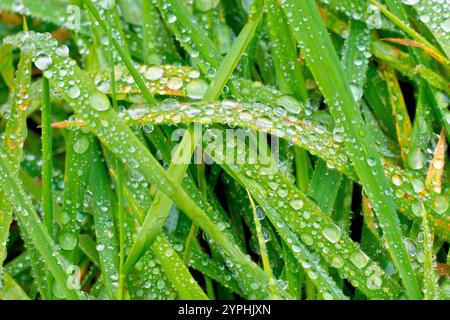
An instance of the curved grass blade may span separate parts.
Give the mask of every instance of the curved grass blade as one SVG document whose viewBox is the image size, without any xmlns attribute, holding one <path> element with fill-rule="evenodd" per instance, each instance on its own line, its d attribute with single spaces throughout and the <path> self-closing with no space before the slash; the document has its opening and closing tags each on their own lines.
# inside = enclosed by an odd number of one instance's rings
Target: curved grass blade
<svg viewBox="0 0 450 320">
<path fill-rule="evenodd" d="M 450 84 L 443 76 L 422 64 L 418 64 L 414 66 L 411 62 L 411 56 L 400 50 L 381 41 L 374 41 L 372 48 L 372 53 L 377 59 L 381 60 L 390 67 L 395 69 L 413 80 L 425 80 L 432 86 L 437 89 L 449 93 L 450 91 Z"/>
<path fill-rule="evenodd" d="M 450 67 L 450 61 L 445 56 L 441 55 L 440 51 L 421 35 L 408 25 L 408 23 L 389 10 L 387 7 L 381 4 L 375 0 L 369 0 L 372 4 L 378 8 L 386 17 L 403 31 L 425 47 L 427 47 L 428 52 L 432 52 L 433 56 L 439 60 L 447 69 Z M 436 5 L 434 5 L 434 9 L 440 11 L 440 8 Z M 448 52 L 445 53 L 448 55 Z"/>
<path fill-rule="evenodd" d="M 159 233 L 166 220 L 173 203 L 168 196 L 163 193 L 158 193 L 153 200 L 150 208 L 142 224 L 141 230 L 137 235 L 136 239 L 129 251 L 124 266 L 123 271 L 125 274 L 131 271 L 133 267 L 149 247 Z M 190 130 L 192 135 L 188 133 L 184 136 L 182 141 L 173 155 L 172 162 L 179 165 L 174 166 L 170 166 L 167 172 L 169 175 L 176 178 L 175 183 L 181 183 L 184 176 L 196 142 L 193 130 Z M 200 138 L 198 134 L 196 139 Z"/>
</svg>

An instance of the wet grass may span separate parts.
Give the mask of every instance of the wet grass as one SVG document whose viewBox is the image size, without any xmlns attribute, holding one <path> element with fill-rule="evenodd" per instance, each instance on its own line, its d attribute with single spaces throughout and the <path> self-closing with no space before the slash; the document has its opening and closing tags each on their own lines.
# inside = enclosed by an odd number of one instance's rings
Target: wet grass
<svg viewBox="0 0 450 320">
<path fill-rule="evenodd" d="M 0 6 L 0 89 L 2 141 L 0 163 L 0 299 L 448 299 L 450 284 L 448 277 L 450 221 L 448 171 L 446 147 L 449 131 L 449 81 L 450 7 L 441 1 L 409 0 L 296 1 L 292 0 L 220 1 L 147 0 L 81 1 L 72 6 L 62 0 L 28 1 L 3 0 Z M 222 141 L 225 148 L 211 147 L 211 141 Z M 203 153 L 210 162 L 193 163 Z M 231 128 L 242 137 L 227 137 Z"/>
</svg>

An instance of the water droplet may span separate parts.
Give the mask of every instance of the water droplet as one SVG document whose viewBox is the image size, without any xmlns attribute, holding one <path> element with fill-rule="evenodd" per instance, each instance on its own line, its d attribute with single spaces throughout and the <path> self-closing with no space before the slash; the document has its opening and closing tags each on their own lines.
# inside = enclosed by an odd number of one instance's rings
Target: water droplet
<svg viewBox="0 0 450 320">
<path fill-rule="evenodd" d="M 447 199 L 444 195 L 438 195 L 440 196 L 436 196 L 435 200 L 433 202 L 433 208 L 436 213 L 440 215 L 444 213 L 448 210 L 449 206 L 449 203 Z"/>
<path fill-rule="evenodd" d="M 35 58 L 34 62 L 37 68 L 41 70 L 41 71 L 45 71 L 52 63 L 52 59 L 50 56 L 44 55 L 40 55 Z"/>
<path fill-rule="evenodd" d="M 395 186 L 399 186 L 403 183 L 402 179 L 399 175 L 395 174 L 396 175 L 392 176 L 392 182 Z"/>
<path fill-rule="evenodd" d="M 253 119 L 253 115 L 252 117 L 251 113 L 247 112 L 241 112 L 239 115 L 239 117 L 242 121 L 247 122 L 251 121 Z"/>
<path fill-rule="evenodd" d="M 411 209 L 414 215 L 418 217 L 421 217 L 423 212 L 422 213 L 422 209 L 423 211 L 422 204 L 419 202 L 416 201 L 412 203 Z"/>
<path fill-rule="evenodd" d="M 109 109 L 110 107 L 110 103 L 106 95 L 102 93 L 98 92 L 95 92 L 90 95 L 89 100 L 90 103 L 92 108 L 98 111 L 105 111 Z"/>
<path fill-rule="evenodd" d="M 361 98 L 363 94 L 363 90 L 359 87 L 351 85 L 350 87 L 353 95 L 356 102 L 360 101 Z"/>
<path fill-rule="evenodd" d="M 403 0 L 403 4 L 404 3 L 407 5 L 413 6 L 419 3 L 420 0 Z"/>
<path fill-rule="evenodd" d="M 294 210 L 298 210 L 302 209 L 302 208 L 304 204 L 302 200 L 298 199 L 293 199 L 295 200 L 290 201 L 290 205 Z"/>
<path fill-rule="evenodd" d="M 413 179 L 412 178 L 411 183 L 415 192 L 418 193 L 423 192 L 425 188 L 425 186 L 422 180 L 417 179 Z"/>
<path fill-rule="evenodd" d="M 56 50 L 56 54 L 61 57 L 67 57 L 69 54 L 69 48 L 65 45 L 63 45 L 59 47 Z"/>
<path fill-rule="evenodd" d="M 262 118 L 258 118 L 256 122 L 257 126 L 264 129 L 265 128 L 272 128 L 273 124 L 271 120 L 269 118 L 265 117 L 260 117 Z"/>
<path fill-rule="evenodd" d="M 168 23 L 172 24 L 172 23 L 176 22 L 177 18 L 176 16 L 172 14 L 168 14 L 167 19 Z"/>
<path fill-rule="evenodd" d="M 351 262 L 359 269 L 360 269 L 364 268 L 367 264 L 369 260 L 369 259 L 365 253 L 361 251 L 356 251 L 351 254 L 350 257 Z"/>
<path fill-rule="evenodd" d="M 145 107 L 140 107 L 136 106 L 138 107 L 133 107 L 127 110 L 127 112 L 131 119 L 136 120 L 140 119 L 146 115 L 149 111 L 149 109 Z"/>
<path fill-rule="evenodd" d="M 74 142 L 73 147 L 74 152 L 78 154 L 83 154 L 88 150 L 89 146 L 89 142 L 88 138 L 84 137 L 81 137 Z"/>
<path fill-rule="evenodd" d="M 60 234 L 58 241 L 59 239 L 59 243 L 62 249 L 67 250 L 73 250 L 76 248 L 78 240 L 74 234 L 67 232 Z"/>
<path fill-rule="evenodd" d="M 164 72 L 162 68 L 158 66 L 150 66 L 144 73 L 144 77 L 148 80 L 154 81 L 160 79 L 163 75 Z"/>
<path fill-rule="evenodd" d="M 67 94 L 70 98 L 75 99 L 79 97 L 81 92 L 78 86 L 75 85 L 71 87 L 67 92 Z"/>
<path fill-rule="evenodd" d="M 427 14 L 423 14 L 425 15 L 421 15 L 419 18 L 422 22 L 426 24 L 430 22 L 430 16 Z"/>
<path fill-rule="evenodd" d="M 366 284 L 368 289 L 373 290 L 380 289 L 382 284 L 382 280 L 380 276 L 377 274 L 375 273 L 373 274 L 367 278 L 367 280 Z"/>
<path fill-rule="evenodd" d="M 336 268 L 341 268 L 344 264 L 344 259 L 343 261 L 342 257 L 338 256 L 333 256 L 331 262 L 332 266 Z"/>
<path fill-rule="evenodd" d="M 183 85 L 183 80 L 181 78 L 177 77 L 172 77 L 174 78 L 170 78 L 167 84 L 167 87 L 172 90 L 176 90 L 180 89 Z"/>
<path fill-rule="evenodd" d="M 307 245 L 310 246 L 312 245 L 314 241 L 312 236 L 306 233 L 302 233 L 300 236 L 301 240 Z"/>
<path fill-rule="evenodd" d="M 164 253 L 166 257 L 170 257 L 172 256 L 174 252 L 172 248 L 166 248 L 165 252 Z"/>
<path fill-rule="evenodd" d="M 447 19 L 441 23 L 441 25 L 442 29 L 446 32 L 450 32 L 450 18 Z"/>
<path fill-rule="evenodd" d="M 156 284 L 157 288 L 161 290 L 165 288 L 165 284 L 166 285 L 164 280 L 162 279 L 158 279 Z"/>
<path fill-rule="evenodd" d="M 413 240 L 409 238 L 404 238 L 403 241 L 405 247 L 410 256 L 415 256 L 417 253 L 417 249 L 414 240 Z"/>
<path fill-rule="evenodd" d="M 260 207 L 256 207 L 256 213 L 257 217 L 259 220 L 263 220 L 265 218 L 265 214 L 264 210 Z"/>
</svg>

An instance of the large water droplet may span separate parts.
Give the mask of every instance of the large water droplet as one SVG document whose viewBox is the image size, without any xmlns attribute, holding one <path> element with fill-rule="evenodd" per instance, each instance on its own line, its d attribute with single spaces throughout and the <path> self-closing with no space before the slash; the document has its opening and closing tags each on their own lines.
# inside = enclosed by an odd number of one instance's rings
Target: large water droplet
<svg viewBox="0 0 450 320">
<path fill-rule="evenodd" d="M 407 5 L 413 6 L 419 3 L 420 0 L 403 0 L 403 4 L 404 3 Z"/>
<path fill-rule="evenodd" d="M 433 208 L 436 213 L 440 215 L 444 213 L 448 210 L 449 206 L 449 203 L 447 199 L 444 195 L 438 195 L 440 196 L 436 196 L 435 200 L 433 202 Z"/>
<path fill-rule="evenodd" d="M 265 214 L 264 210 L 260 207 L 256 207 L 256 214 L 258 219 L 261 220 L 265 219 Z"/>
<path fill-rule="evenodd" d="M 375 158 L 373 157 L 368 157 L 367 162 L 370 167 L 371 167 L 375 166 L 377 162 Z"/>
<path fill-rule="evenodd" d="M 446 32 L 449 32 L 450 34 L 450 18 L 447 19 L 441 23 L 441 25 L 442 29 Z"/>
<path fill-rule="evenodd" d="M 338 256 L 333 256 L 332 259 L 331 263 L 333 267 L 337 268 L 341 268 L 344 264 L 344 259 L 343 261 L 342 257 Z"/>
<path fill-rule="evenodd" d="M 172 77 L 174 78 L 170 78 L 167 84 L 167 87 L 172 90 L 176 90 L 180 89 L 183 85 L 183 80 L 181 78 L 177 77 Z"/>
</svg>

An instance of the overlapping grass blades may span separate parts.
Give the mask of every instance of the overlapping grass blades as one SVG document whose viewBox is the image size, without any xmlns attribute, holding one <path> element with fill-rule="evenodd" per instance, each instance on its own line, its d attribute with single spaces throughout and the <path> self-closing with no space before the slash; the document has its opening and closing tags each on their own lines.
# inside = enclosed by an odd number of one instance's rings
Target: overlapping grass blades
<svg viewBox="0 0 450 320">
<path fill-rule="evenodd" d="M 0 299 L 73 299 L 93 297 L 103 299 L 230 299 L 234 298 L 355 299 L 444 298 L 448 284 L 445 280 L 450 224 L 446 138 L 448 126 L 448 14 L 440 1 L 352 1 L 285 1 L 259 0 L 248 8 L 240 3 L 163 0 L 78 1 L 76 6 L 64 1 L 5 1 L 0 8 L 32 17 L 32 30 L 55 30 L 55 38 L 71 47 L 60 46 L 48 33 L 25 32 L 5 39 L 0 49 L 0 100 L 10 106 L 0 124 L 4 129 L 0 176 L 3 202 L 0 217 L 0 261 L 7 257 L 0 283 Z M 206 142 L 223 138 L 230 128 L 246 137 L 241 142 L 263 154 L 257 161 L 226 138 L 227 152 Z M 267 133 L 280 139 L 280 163 L 267 145 Z M 217 163 L 213 164 L 188 164 L 194 152 Z M 1 29 L 0 36 L 20 27 L 15 15 L 7 16 L 14 29 Z M 14 80 L 15 52 L 12 45 L 21 48 L 17 74 Z M 229 162 L 228 154 L 238 151 L 238 163 Z M 184 136 L 175 153 L 174 134 Z M 436 11 L 436 24 L 430 20 L 430 11 Z M 11 223 L 13 212 L 20 224 Z M 32 58 L 37 69 L 29 67 Z M 41 127 L 42 141 L 37 136 Z"/>
</svg>

